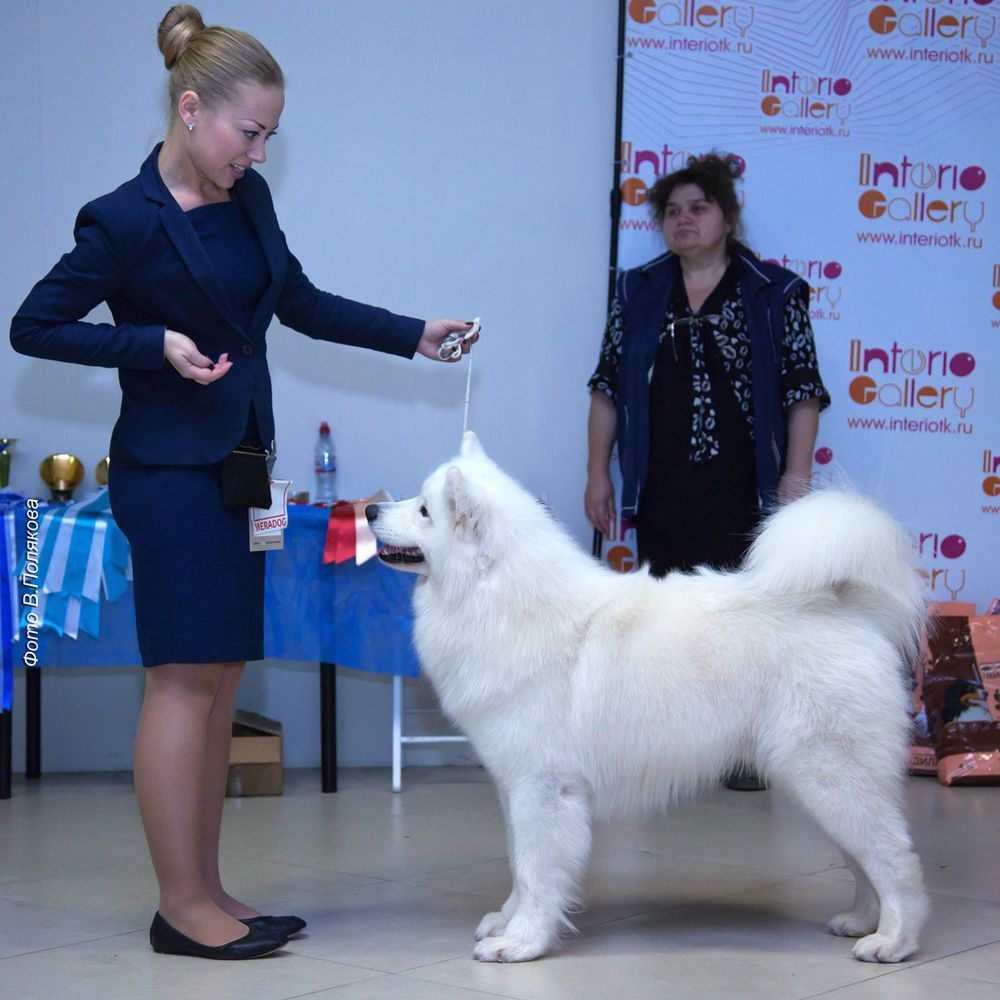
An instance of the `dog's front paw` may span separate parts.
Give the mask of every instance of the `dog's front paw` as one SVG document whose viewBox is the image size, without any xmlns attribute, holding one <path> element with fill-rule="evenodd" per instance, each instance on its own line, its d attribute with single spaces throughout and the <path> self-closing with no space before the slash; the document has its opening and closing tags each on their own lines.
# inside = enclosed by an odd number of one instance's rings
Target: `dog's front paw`
<svg viewBox="0 0 1000 1000">
<path fill-rule="evenodd" d="M 519 962 L 530 961 L 540 957 L 544 954 L 546 949 L 543 944 L 520 940 L 515 938 L 498 936 L 499 937 L 487 937 L 479 942 L 474 949 L 474 957 L 478 960 L 484 962 Z"/>
<path fill-rule="evenodd" d="M 894 963 L 903 961 L 916 951 L 916 942 L 902 937 L 891 937 L 875 933 L 864 937 L 855 944 L 853 950 L 854 957 L 862 961 L 886 963 Z"/>
<path fill-rule="evenodd" d="M 499 936 L 503 934 L 506 928 L 508 921 L 502 912 L 497 911 L 486 914 L 479 923 L 474 934 L 475 941 L 481 941 L 485 938 Z"/>
<path fill-rule="evenodd" d="M 827 926 L 832 933 L 839 936 L 856 937 L 862 937 L 870 934 L 876 930 L 878 923 L 878 917 L 864 911 L 848 911 L 836 915 L 828 921 Z"/>
</svg>

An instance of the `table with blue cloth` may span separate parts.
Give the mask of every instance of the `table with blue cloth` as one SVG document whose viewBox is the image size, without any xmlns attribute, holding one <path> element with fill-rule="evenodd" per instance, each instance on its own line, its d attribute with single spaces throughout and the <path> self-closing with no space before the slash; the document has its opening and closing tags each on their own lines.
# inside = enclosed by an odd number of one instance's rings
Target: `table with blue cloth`
<svg viewBox="0 0 1000 1000">
<path fill-rule="evenodd" d="M 322 790 L 336 791 L 335 666 L 412 678 L 420 672 L 412 641 L 412 592 L 415 576 L 388 571 L 375 558 L 356 566 L 354 559 L 337 564 L 323 562 L 330 514 L 329 509 L 291 504 L 283 549 L 267 552 L 265 588 L 265 658 L 320 663 Z M 37 668 L 26 669 L 26 777 L 40 776 L 40 668 L 46 666 L 73 667 L 136 665 L 141 663 L 135 632 L 134 609 L 130 583 L 121 598 L 101 601 L 98 637 L 80 631 L 76 639 L 46 629 L 41 633 Z M 10 711 L 0 714 L 0 797 L 10 797 Z M 25 512 L 22 506 L 13 517 L 13 540 L 22 558 L 25 538 Z M 19 642 L 5 643 L 8 665 L 23 666 L 25 633 L 23 628 Z M 4 569 L 6 593 L 16 595 L 18 582 Z"/>
</svg>

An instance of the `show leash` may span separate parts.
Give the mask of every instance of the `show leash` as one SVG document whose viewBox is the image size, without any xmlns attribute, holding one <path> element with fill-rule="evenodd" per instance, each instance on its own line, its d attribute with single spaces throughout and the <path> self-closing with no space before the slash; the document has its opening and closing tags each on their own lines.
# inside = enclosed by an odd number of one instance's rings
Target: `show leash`
<svg viewBox="0 0 1000 1000">
<path fill-rule="evenodd" d="M 441 343 L 438 350 L 438 355 L 441 360 L 461 360 L 463 343 L 478 335 L 481 329 L 481 322 L 480 317 L 476 317 L 471 323 L 470 328 L 462 333 L 454 332 L 447 335 Z M 468 368 L 464 401 L 463 436 L 468 429 L 468 420 L 471 391 L 472 363 L 471 351 L 468 355 Z"/>
<path fill-rule="evenodd" d="M 470 351 L 468 358 L 468 366 L 464 404 L 463 431 L 463 437 L 468 428 L 468 421 L 470 400 L 472 369 L 472 355 Z"/>
</svg>

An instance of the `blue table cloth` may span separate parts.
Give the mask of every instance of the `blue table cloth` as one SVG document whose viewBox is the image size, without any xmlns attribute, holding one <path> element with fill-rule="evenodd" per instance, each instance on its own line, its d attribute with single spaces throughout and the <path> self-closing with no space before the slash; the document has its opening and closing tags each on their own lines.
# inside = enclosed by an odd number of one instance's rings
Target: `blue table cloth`
<svg viewBox="0 0 1000 1000">
<path fill-rule="evenodd" d="M 0 492 L 0 713 L 10 710 L 12 701 L 13 677 L 13 649 L 12 644 L 19 608 L 18 594 L 14 582 L 17 563 L 16 535 L 13 519 L 6 516 L 9 511 L 14 511 L 24 499 L 21 495 L 11 492 Z"/>
<path fill-rule="evenodd" d="M 291 504 L 284 550 L 268 552 L 265 589 L 265 656 L 269 658 L 330 663 L 364 671 L 412 677 L 420 672 L 412 641 L 412 594 L 415 576 L 386 569 L 375 558 L 359 566 L 352 561 L 339 564 L 322 564 L 329 510 Z M 76 640 L 46 629 L 42 633 L 37 666 L 81 667 L 130 665 L 141 663 L 136 638 L 131 583 L 119 599 L 103 601 L 100 612 L 100 635 L 96 638 L 81 632 Z M 23 666 L 23 635 L 10 649 L 14 667 Z M 14 535 L 19 557 L 23 555 L 24 523 L 22 510 Z"/>
</svg>

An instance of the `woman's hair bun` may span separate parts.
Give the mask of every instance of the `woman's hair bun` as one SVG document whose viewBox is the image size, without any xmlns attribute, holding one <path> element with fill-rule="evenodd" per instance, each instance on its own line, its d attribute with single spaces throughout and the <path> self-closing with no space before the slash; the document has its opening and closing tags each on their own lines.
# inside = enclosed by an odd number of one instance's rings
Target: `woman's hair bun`
<svg viewBox="0 0 1000 1000">
<path fill-rule="evenodd" d="M 206 28 L 201 13 L 195 6 L 181 3 L 173 5 L 164 16 L 157 30 L 157 44 L 163 56 L 166 69 L 171 70 L 183 54 L 193 36 Z"/>
</svg>

